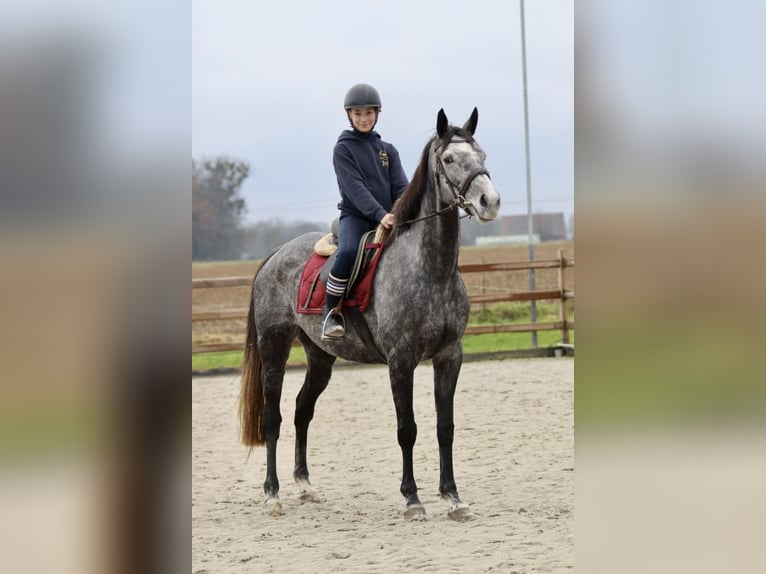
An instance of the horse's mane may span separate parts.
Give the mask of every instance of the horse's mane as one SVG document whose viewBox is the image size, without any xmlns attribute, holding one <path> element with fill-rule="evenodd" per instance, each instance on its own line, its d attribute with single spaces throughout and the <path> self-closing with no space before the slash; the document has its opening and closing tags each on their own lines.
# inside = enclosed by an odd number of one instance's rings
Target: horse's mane
<svg viewBox="0 0 766 574">
<path fill-rule="evenodd" d="M 383 237 L 383 242 L 392 242 L 398 234 L 410 226 L 406 222 L 417 218 L 423 198 L 428 188 L 429 182 L 429 157 L 432 146 L 439 136 L 435 135 L 426 143 L 422 152 L 420 161 L 409 184 L 395 204 L 392 211 L 396 225 L 393 229 L 387 230 Z M 474 142 L 472 135 L 462 128 L 448 126 L 444 134 L 439 140 L 437 147 L 444 147 L 455 137 L 459 137 L 470 143 Z"/>
</svg>

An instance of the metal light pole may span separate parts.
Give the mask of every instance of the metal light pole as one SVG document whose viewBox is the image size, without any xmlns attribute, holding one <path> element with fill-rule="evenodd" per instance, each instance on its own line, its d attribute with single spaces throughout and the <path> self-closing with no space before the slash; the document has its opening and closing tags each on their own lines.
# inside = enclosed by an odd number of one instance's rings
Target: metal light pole
<svg viewBox="0 0 766 574">
<path fill-rule="evenodd" d="M 520 0 L 521 43 L 522 51 L 523 89 L 525 137 L 526 167 L 527 216 L 528 222 L 528 243 L 529 261 L 534 260 L 533 225 L 531 183 L 529 128 L 527 84 L 525 28 L 524 0 Z M 535 324 L 537 319 L 536 304 L 536 300 L 531 300 L 531 322 Z M 535 270 L 530 268 L 530 291 L 536 291 Z M 538 349 L 537 331 L 532 331 L 532 348 Z"/>
</svg>

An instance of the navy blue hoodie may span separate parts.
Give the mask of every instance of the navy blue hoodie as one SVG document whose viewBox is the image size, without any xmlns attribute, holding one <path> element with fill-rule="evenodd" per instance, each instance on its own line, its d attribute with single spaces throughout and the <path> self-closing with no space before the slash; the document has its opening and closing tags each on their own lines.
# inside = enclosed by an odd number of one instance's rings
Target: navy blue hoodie
<svg viewBox="0 0 766 574">
<path fill-rule="evenodd" d="M 398 152 L 392 144 L 383 141 L 377 132 L 362 133 L 356 130 L 344 130 L 340 135 L 333 151 L 333 164 L 337 179 L 341 197 L 338 207 L 341 211 L 379 223 L 386 214 L 391 211 L 393 204 L 409 183 L 401 164 Z"/>
</svg>

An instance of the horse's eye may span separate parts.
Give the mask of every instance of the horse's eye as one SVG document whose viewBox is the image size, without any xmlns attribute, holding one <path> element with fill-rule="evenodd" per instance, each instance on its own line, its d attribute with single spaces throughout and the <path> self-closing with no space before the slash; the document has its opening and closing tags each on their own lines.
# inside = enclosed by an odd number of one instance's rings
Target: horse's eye
<svg viewBox="0 0 766 574">
<path fill-rule="evenodd" d="M 451 157 L 445 157 L 443 161 L 445 162 L 443 163 L 449 164 L 453 163 L 454 159 Z"/>
</svg>

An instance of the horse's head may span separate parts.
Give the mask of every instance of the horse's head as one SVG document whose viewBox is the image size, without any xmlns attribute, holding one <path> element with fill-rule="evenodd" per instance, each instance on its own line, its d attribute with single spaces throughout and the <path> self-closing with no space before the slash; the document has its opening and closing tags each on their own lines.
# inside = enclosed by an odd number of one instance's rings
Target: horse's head
<svg viewBox="0 0 766 574">
<path fill-rule="evenodd" d="M 439 110 L 437 117 L 437 130 L 436 147 L 433 159 L 432 173 L 436 174 L 443 201 L 456 203 L 469 214 L 474 216 L 482 223 L 490 222 L 497 217 L 500 205 L 500 196 L 493 184 L 485 165 L 486 154 L 473 138 L 478 120 L 478 111 L 476 107 L 461 129 L 450 125 L 443 109 Z"/>
</svg>

